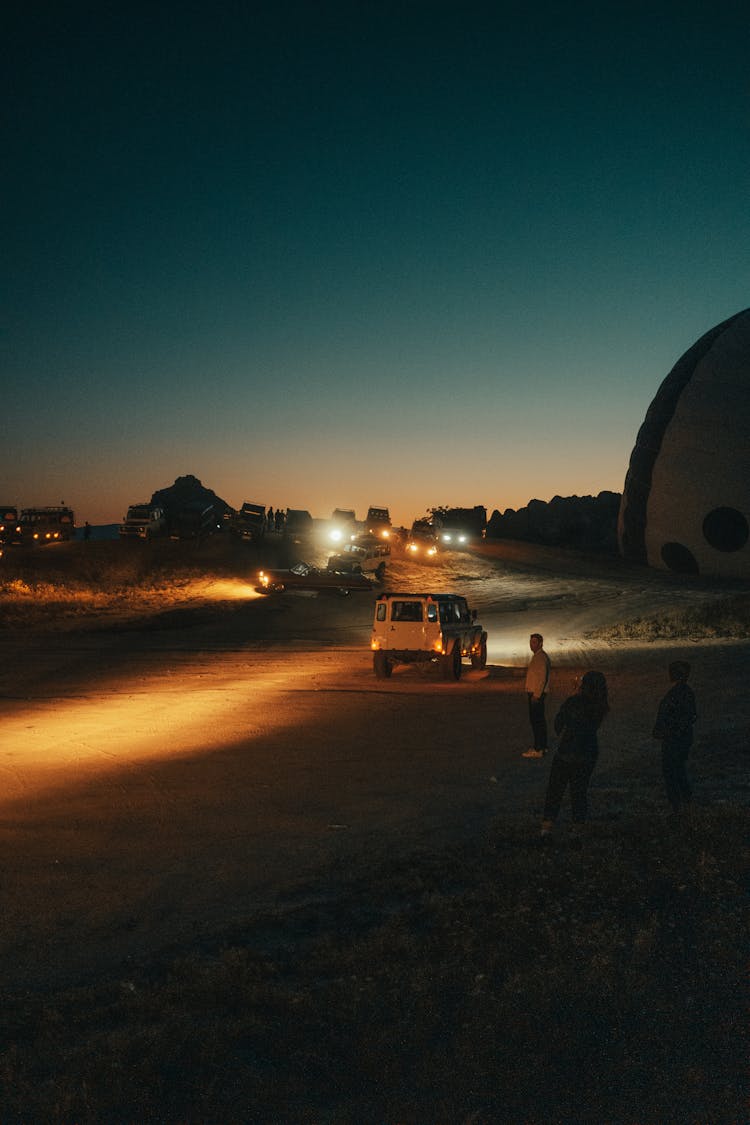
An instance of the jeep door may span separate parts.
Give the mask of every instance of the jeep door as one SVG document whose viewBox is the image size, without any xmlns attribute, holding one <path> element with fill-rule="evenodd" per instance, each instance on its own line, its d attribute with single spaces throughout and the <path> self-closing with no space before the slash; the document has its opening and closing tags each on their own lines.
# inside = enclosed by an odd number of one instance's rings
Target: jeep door
<svg viewBox="0 0 750 1125">
<path fill-rule="evenodd" d="M 390 618 L 386 636 L 386 644 L 388 648 L 403 651 L 415 651 L 426 650 L 429 646 L 425 635 L 424 618 L 424 605 L 421 599 L 393 599 L 390 603 Z"/>
</svg>

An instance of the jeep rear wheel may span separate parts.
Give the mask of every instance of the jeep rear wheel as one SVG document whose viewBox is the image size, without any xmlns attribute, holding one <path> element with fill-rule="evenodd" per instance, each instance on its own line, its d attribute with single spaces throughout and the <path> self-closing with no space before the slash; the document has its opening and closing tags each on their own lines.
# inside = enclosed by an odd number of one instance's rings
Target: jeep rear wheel
<svg viewBox="0 0 750 1125">
<path fill-rule="evenodd" d="M 392 667 L 385 654 L 382 651 L 378 651 L 373 654 L 373 664 L 375 676 L 379 679 L 387 678 L 391 677 Z"/>
<path fill-rule="evenodd" d="M 472 667 L 476 669 L 485 669 L 487 662 L 487 644 L 486 639 L 482 639 L 478 652 L 472 653 L 471 658 Z"/>
<path fill-rule="evenodd" d="M 457 641 L 451 652 L 442 657 L 441 664 L 442 675 L 445 680 L 454 681 L 458 681 L 461 676 L 462 667 L 461 660 L 461 646 Z"/>
</svg>

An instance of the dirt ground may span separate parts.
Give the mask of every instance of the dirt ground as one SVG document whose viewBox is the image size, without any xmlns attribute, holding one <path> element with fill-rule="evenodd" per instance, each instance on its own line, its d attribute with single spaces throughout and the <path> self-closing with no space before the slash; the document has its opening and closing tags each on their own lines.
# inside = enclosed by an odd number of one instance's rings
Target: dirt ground
<svg viewBox="0 0 750 1125">
<path fill-rule="evenodd" d="M 549 762 L 522 759 L 530 737 L 523 684 L 530 631 L 541 631 L 553 664 L 549 719 L 585 667 L 597 667 L 607 674 L 612 710 L 601 735 L 602 751 L 592 787 L 592 814 L 597 816 L 597 792 L 626 817 L 633 778 L 652 788 L 655 815 L 665 814 L 656 751 L 650 733 L 656 703 L 667 687 L 666 664 L 677 656 L 691 660 L 700 716 L 698 739 L 705 745 L 749 729 L 747 681 L 750 643 L 715 642 L 611 646 L 586 636 L 591 629 L 726 592 L 725 588 L 628 567 L 618 561 L 503 542 L 452 555 L 429 567 L 393 557 L 389 562 L 386 588 L 449 590 L 465 594 L 489 633 L 487 670 L 466 669 L 460 683 L 448 683 L 412 668 L 397 669 L 387 682 L 374 679 L 369 648 L 373 595 L 257 597 L 248 573 L 207 573 L 146 613 L 110 609 L 50 628 L 38 617 L 0 629 L 3 735 L 0 747 L 0 937 L 6 990 L 33 990 L 76 984 L 200 947 L 209 948 L 265 912 L 329 898 L 347 881 L 390 856 L 487 833 L 498 819 L 513 819 L 536 833 Z M 87 544 L 46 547 L 50 566 L 76 569 Z M 719 789 L 705 795 L 710 800 L 737 799 Z"/>
</svg>

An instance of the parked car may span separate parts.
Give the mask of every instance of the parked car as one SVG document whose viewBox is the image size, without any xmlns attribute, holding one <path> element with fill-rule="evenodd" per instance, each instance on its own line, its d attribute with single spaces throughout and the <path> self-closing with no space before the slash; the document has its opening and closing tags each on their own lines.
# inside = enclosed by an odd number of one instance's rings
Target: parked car
<svg viewBox="0 0 750 1125">
<path fill-rule="evenodd" d="M 301 561 L 286 569 L 268 569 L 258 571 L 257 592 L 268 594 L 291 590 L 333 591 L 346 596 L 353 591 L 372 591 L 373 582 L 359 569 L 344 571 L 336 569 L 321 569 Z"/>
<path fill-rule="evenodd" d="M 119 527 L 119 539 L 136 539 L 147 540 L 167 534 L 167 520 L 164 510 L 161 506 L 148 503 L 129 505 L 125 518 Z"/>
</svg>

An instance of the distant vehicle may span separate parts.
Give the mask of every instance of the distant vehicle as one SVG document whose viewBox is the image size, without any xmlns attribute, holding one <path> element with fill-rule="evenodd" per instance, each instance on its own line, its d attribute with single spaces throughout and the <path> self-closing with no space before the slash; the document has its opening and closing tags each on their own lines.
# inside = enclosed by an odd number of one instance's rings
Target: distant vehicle
<svg viewBox="0 0 750 1125">
<path fill-rule="evenodd" d="M 461 547 L 468 546 L 470 542 L 470 536 L 465 530 L 456 528 L 442 528 L 439 534 L 439 542 L 445 546 L 454 547 Z"/>
<path fill-rule="evenodd" d="M 368 510 L 365 522 L 365 530 L 367 534 L 374 535 L 382 539 L 389 539 L 392 534 L 392 525 L 388 508 L 370 507 Z"/>
<path fill-rule="evenodd" d="M 18 521 L 18 512 L 16 506 L 7 505 L 0 508 L 0 544 L 11 542 L 17 531 Z"/>
<path fill-rule="evenodd" d="M 213 534 L 217 530 L 218 522 L 213 504 L 206 505 L 203 501 L 195 501 L 185 505 L 169 517 L 169 534 L 172 539 L 183 540 L 202 540 Z"/>
<path fill-rule="evenodd" d="M 358 526 L 354 510 L 335 508 L 326 532 L 326 539 L 329 544 L 335 545 L 344 544 L 357 534 Z"/>
<path fill-rule="evenodd" d="M 371 591 L 373 587 L 372 581 L 359 570 L 343 571 L 335 569 L 321 569 L 301 561 L 286 569 L 277 569 L 259 570 L 258 577 L 257 592 L 268 594 L 281 592 L 288 590 L 333 591 L 343 595 L 348 595 L 353 591 Z"/>
<path fill-rule="evenodd" d="M 416 520 L 413 524 L 406 543 L 405 550 L 410 557 L 425 560 L 433 559 L 438 553 L 438 537 L 437 530 L 434 524 L 427 520 Z"/>
<path fill-rule="evenodd" d="M 328 565 L 330 569 L 348 570 L 354 568 L 364 571 L 373 571 L 380 581 L 385 574 L 386 568 L 385 558 L 389 556 L 391 551 L 390 546 L 387 542 L 371 537 L 362 537 L 345 545 L 342 553 L 329 559 Z"/>
<path fill-rule="evenodd" d="M 446 508 L 433 510 L 434 522 L 438 529 L 439 541 L 445 546 L 451 548 L 461 548 L 469 546 L 472 541 L 483 538 L 486 531 L 486 508 L 478 505 L 473 508 Z"/>
<path fill-rule="evenodd" d="M 163 508 L 159 505 L 143 504 L 136 504 L 129 507 L 122 523 L 119 528 L 119 535 L 121 539 L 134 539 L 149 540 L 155 537 L 167 535 L 167 519 Z"/>
<path fill-rule="evenodd" d="M 377 599 L 371 642 L 374 672 L 377 678 L 388 678 L 396 664 L 433 664 L 438 667 L 443 679 L 460 680 L 463 657 L 469 657 L 473 668 L 484 669 L 487 659 L 487 634 L 477 622 L 475 610 L 470 610 L 464 597 L 448 593 L 409 593 L 385 592 Z"/>
<path fill-rule="evenodd" d="M 229 522 L 230 531 L 238 538 L 247 542 L 260 542 L 264 538 L 266 526 L 266 510 L 264 505 L 253 502 L 244 502 L 240 510 Z"/>
<path fill-rule="evenodd" d="M 74 514 L 71 508 L 63 505 L 22 509 L 18 523 L 13 533 L 12 542 L 24 545 L 39 545 L 73 539 L 75 532 Z"/>
<path fill-rule="evenodd" d="M 286 511 L 286 516 L 284 524 L 284 533 L 287 538 L 291 538 L 294 541 L 299 541 L 310 535 L 313 529 L 313 520 L 309 511 L 305 510 L 288 509 Z"/>
</svg>

